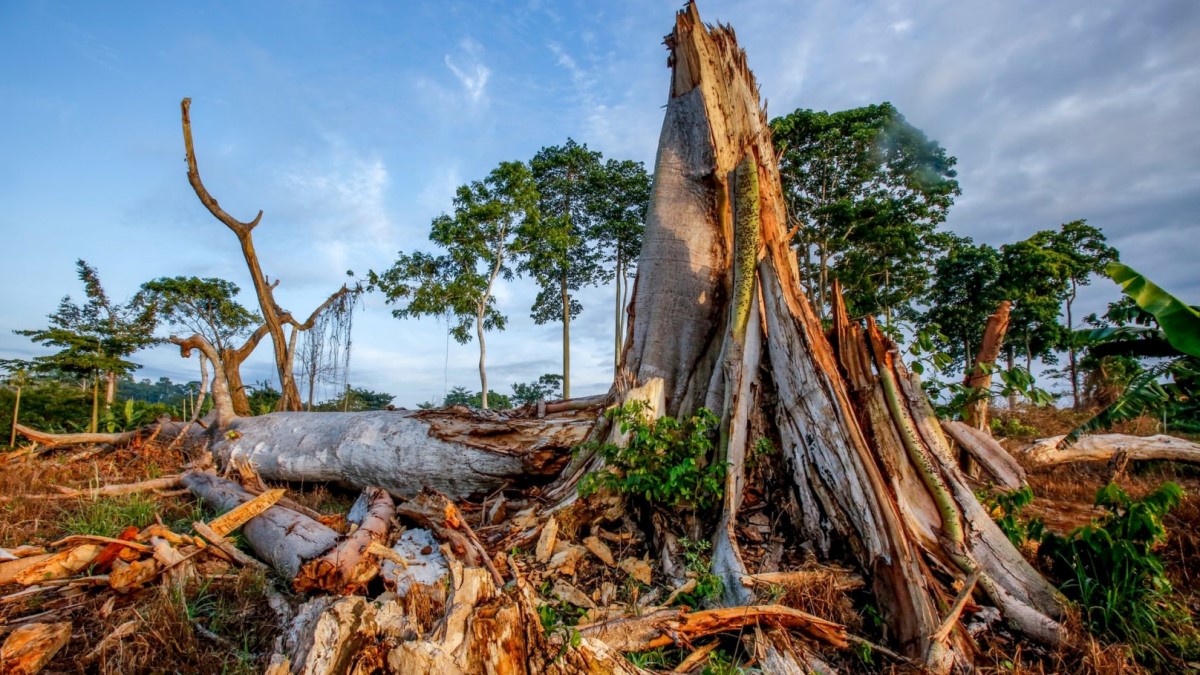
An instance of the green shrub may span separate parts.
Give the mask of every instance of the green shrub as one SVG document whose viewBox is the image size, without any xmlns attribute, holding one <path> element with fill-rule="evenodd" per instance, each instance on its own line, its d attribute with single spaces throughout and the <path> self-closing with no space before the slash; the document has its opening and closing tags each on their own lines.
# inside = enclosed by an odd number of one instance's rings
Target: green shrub
<svg viewBox="0 0 1200 675">
<path fill-rule="evenodd" d="M 648 421 L 645 402 L 632 401 L 625 405 L 611 410 L 606 414 L 620 425 L 621 433 L 629 433 L 629 442 L 624 449 L 608 443 L 595 447 L 607 463 L 606 469 L 585 476 L 580 485 L 580 495 L 586 497 L 602 487 L 611 488 L 622 494 L 639 496 L 654 506 L 673 509 L 686 505 L 698 510 L 706 510 L 718 503 L 722 497 L 725 465 L 707 461 L 712 451 L 719 421 L 713 413 L 703 408 L 682 423 L 671 416 Z"/>
<path fill-rule="evenodd" d="M 1040 554 L 1048 560 L 1058 578 L 1066 580 L 1060 587 L 1064 594 L 1079 603 L 1085 624 L 1095 633 L 1130 644 L 1139 660 L 1155 666 L 1165 665 L 1172 658 L 1195 658 L 1200 645 L 1187 608 L 1172 599 L 1172 586 L 1165 574 L 1163 563 L 1154 550 L 1167 540 L 1162 517 L 1181 503 L 1184 493 L 1178 484 L 1167 482 L 1141 500 L 1133 500 L 1117 485 L 1111 483 L 1097 492 L 1095 504 L 1108 512 L 1101 521 L 1076 529 L 1064 538 L 1049 532 L 1043 537 Z"/>
<path fill-rule="evenodd" d="M 980 502 L 987 508 L 993 519 L 1014 546 L 1020 547 L 1027 541 L 1040 541 L 1045 531 L 1043 523 L 1037 519 L 1022 520 L 1020 516 L 1024 507 L 1033 502 L 1034 494 L 1029 485 L 1010 492 L 1000 492 L 981 495 Z"/>
</svg>

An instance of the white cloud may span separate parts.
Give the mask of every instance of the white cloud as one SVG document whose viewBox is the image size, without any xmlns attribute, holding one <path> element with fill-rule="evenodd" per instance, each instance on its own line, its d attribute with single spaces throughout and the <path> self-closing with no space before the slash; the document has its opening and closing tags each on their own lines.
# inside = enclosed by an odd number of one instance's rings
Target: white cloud
<svg viewBox="0 0 1200 675">
<path fill-rule="evenodd" d="M 487 105 L 486 87 L 491 74 L 490 68 L 481 60 L 482 46 L 477 42 L 469 38 L 464 38 L 459 44 L 460 50 L 456 55 L 447 54 L 444 58 L 444 62 L 458 80 L 470 101 L 477 106 Z"/>
</svg>

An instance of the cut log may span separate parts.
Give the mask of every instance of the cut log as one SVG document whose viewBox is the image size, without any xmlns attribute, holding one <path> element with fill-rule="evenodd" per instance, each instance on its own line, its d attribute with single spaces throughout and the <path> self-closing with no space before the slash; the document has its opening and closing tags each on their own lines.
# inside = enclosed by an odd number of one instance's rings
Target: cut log
<svg viewBox="0 0 1200 675">
<path fill-rule="evenodd" d="M 225 462 L 236 460 L 250 462 L 264 479 L 310 483 L 325 482 L 357 488 L 380 487 L 399 498 L 412 498 L 426 486 L 455 498 L 492 492 L 509 484 L 524 485 L 550 481 L 570 459 L 570 449 L 583 441 L 594 421 L 593 415 L 582 414 L 534 420 L 477 415 L 463 409 L 439 411 L 379 411 L 355 413 L 279 413 L 233 420 L 222 441 L 213 446 L 214 455 Z"/>
<path fill-rule="evenodd" d="M 1200 464 L 1200 444 L 1167 435 L 1142 437 L 1120 434 L 1103 434 L 1082 437 L 1070 446 L 1059 448 L 1064 436 L 1057 436 L 1037 440 L 1020 452 L 1020 457 L 1030 465 L 1048 466 L 1081 461 L 1106 461 L 1121 453 L 1125 453 L 1128 459 L 1138 461 L 1161 460 Z"/>
<path fill-rule="evenodd" d="M 970 455 L 973 461 L 1004 490 L 1017 490 L 1028 483 L 1025 470 L 1000 443 L 989 434 L 973 427 L 963 422 L 942 420 L 942 427 L 959 446 Z"/>
<path fill-rule="evenodd" d="M 294 579 L 303 564 L 330 550 L 339 540 L 335 531 L 305 516 L 278 506 L 272 506 L 243 525 L 243 533 L 247 542 L 258 557 L 269 564 L 286 579 Z M 206 473 L 189 472 L 183 476 L 183 484 L 198 496 L 219 509 L 231 510 L 255 497 L 236 484 Z"/>
</svg>

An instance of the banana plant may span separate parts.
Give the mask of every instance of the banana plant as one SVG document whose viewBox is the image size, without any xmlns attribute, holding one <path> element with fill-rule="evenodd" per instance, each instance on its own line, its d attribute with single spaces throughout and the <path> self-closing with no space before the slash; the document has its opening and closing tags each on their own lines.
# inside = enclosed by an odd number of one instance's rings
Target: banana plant
<svg viewBox="0 0 1200 675">
<path fill-rule="evenodd" d="M 1200 310 L 1186 304 L 1128 266 L 1120 263 L 1108 263 L 1105 272 L 1139 308 L 1153 317 L 1158 326 L 1122 326 L 1079 332 L 1091 344 L 1094 353 L 1105 355 L 1123 354 L 1140 356 L 1165 357 L 1169 359 L 1144 370 L 1132 379 L 1118 398 L 1094 417 L 1069 432 L 1059 446 L 1068 445 L 1087 432 L 1108 427 L 1120 420 L 1135 417 L 1154 405 L 1170 401 L 1173 395 L 1191 397 L 1191 391 L 1175 391 L 1183 382 L 1196 382 L 1200 356 Z M 1171 376 L 1175 384 L 1164 384 L 1160 380 Z"/>
</svg>

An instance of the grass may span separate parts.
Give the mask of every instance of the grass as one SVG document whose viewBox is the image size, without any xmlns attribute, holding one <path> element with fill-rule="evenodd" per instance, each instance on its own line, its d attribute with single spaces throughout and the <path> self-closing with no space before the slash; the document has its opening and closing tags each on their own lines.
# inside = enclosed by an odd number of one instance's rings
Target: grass
<svg viewBox="0 0 1200 675">
<path fill-rule="evenodd" d="M 159 509 L 158 501 L 152 496 L 144 494 L 133 495 L 79 500 L 73 508 L 64 508 L 58 524 L 64 534 L 77 534 L 115 537 L 128 526 L 134 526 L 140 529 L 152 524 Z"/>
</svg>

